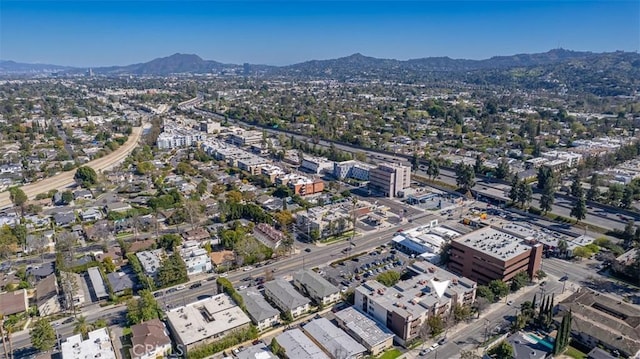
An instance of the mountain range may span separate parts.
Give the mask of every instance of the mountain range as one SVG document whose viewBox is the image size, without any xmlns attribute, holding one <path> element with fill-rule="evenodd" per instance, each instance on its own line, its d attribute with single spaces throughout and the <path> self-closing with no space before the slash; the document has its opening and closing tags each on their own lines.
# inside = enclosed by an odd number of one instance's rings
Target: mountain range
<svg viewBox="0 0 640 359">
<path fill-rule="evenodd" d="M 414 71 L 469 71 L 485 69 L 493 69 L 536 66 L 605 55 L 606 53 L 581 52 L 562 49 L 555 49 L 544 53 L 530 54 L 520 54 L 509 56 L 498 56 L 482 60 L 452 59 L 448 57 L 434 57 L 406 60 L 383 59 L 365 56 L 358 53 L 345 57 L 326 60 L 314 60 L 286 66 L 249 65 L 250 70 L 276 74 L 304 74 L 310 76 L 326 76 L 327 74 L 355 70 L 363 74 L 373 72 L 384 72 L 403 69 Z M 148 62 L 121 66 L 99 67 L 91 69 L 95 73 L 100 74 L 165 75 L 183 73 L 202 74 L 240 67 L 243 65 L 225 64 L 210 60 L 205 60 L 194 54 L 183 54 L 177 53 L 170 56 L 154 59 Z M 89 69 L 57 65 L 31 64 L 0 60 L 0 73 L 5 73 L 69 72 L 87 71 Z"/>
</svg>

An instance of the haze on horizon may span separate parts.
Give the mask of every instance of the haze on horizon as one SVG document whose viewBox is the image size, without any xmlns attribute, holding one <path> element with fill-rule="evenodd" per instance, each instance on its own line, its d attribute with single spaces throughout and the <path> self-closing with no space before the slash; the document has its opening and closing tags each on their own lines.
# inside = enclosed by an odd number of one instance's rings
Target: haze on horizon
<svg viewBox="0 0 640 359">
<path fill-rule="evenodd" d="M 228 2 L 206 1 L 41 1 L 3 0 L 0 6 L 0 58 L 6 60 L 86 67 L 121 65 L 144 62 L 176 53 L 196 54 L 204 59 L 239 64 L 246 62 L 255 64 L 284 65 L 316 59 L 336 58 L 356 53 L 382 58 L 406 59 L 439 56 L 482 60 L 493 56 L 543 52 L 559 47 L 579 51 L 607 52 L 619 50 L 637 52 L 640 48 L 640 1 L 589 1 L 575 0 L 553 1 L 420 1 L 398 2 L 376 1 L 236 1 Z"/>
</svg>

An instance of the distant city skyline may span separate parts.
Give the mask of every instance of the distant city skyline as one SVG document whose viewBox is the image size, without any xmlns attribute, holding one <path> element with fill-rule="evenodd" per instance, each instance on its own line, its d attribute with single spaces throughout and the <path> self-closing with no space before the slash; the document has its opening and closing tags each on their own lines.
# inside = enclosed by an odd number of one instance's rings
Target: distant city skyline
<svg viewBox="0 0 640 359">
<path fill-rule="evenodd" d="M 640 50 L 640 1 L 596 1 L 567 0 L 561 1 L 466 1 L 462 0 L 390 2 L 384 1 L 205 1 L 29 1 L 3 0 L 0 4 L 0 59 L 31 63 L 42 63 L 82 67 L 94 67 L 140 63 L 177 53 L 196 54 L 204 59 L 237 64 L 247 63 L 273 65 L 285 65 L 307 61 L 342 57 L 357 53 L 379 58 L 408 59 L 439 56 L 469 59 L 483 59 L 495 56 L 543 52 L 556 48 L 591 52 L 636 51 Z"/>
</svg>

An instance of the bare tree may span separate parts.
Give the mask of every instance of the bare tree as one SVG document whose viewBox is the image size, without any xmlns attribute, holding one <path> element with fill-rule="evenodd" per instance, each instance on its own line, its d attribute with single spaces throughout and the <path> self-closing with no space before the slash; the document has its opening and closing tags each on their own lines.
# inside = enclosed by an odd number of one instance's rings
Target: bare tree
<svg viewBox="0 0 640 359">
<path fill-rule="evenodd" d="M 61 272 L 60 277 L 61 281 L 61 285 L 63 289 L 67 307 L 71 307 L 74 317 L 76 314 L 76 309 L 74 299 L 75 294 L 79 291 L 79 284 L 75 275 L 71 272 Z"/>
<path fill-rule="evenodd" d="M 184 204 L 184 210 L 192 227 L 192 230 L 196 228 L 196 226 L 200 221 L 203 210 L 202 205 L 198 201 L 192 200 L 187 200 Z"/>
</svg>

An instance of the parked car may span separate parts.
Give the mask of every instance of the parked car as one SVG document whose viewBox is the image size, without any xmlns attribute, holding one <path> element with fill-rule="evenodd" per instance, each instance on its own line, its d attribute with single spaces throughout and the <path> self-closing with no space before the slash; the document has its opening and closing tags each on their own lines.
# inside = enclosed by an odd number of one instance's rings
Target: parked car
<svg viewBox="0 0 640 359">
<path fill-rule="evenodd" d="M 420 356 L 425 356 L 432 351 L 431 350 L 430 348 L 427 348 L 422 350 L 419 353 Z"/>
<path fill-rule="evenodd" d="M 186 288 L 185 285 L 178 285 L 175 289 L 179 291 L 184 289 Z"/>
<path fill-rule="evenodd" d="M 195 283 L 193 284 L 188 288 L 193 289 L 203 286 L 202 285 L 202 283 Z"/>
</svg>

